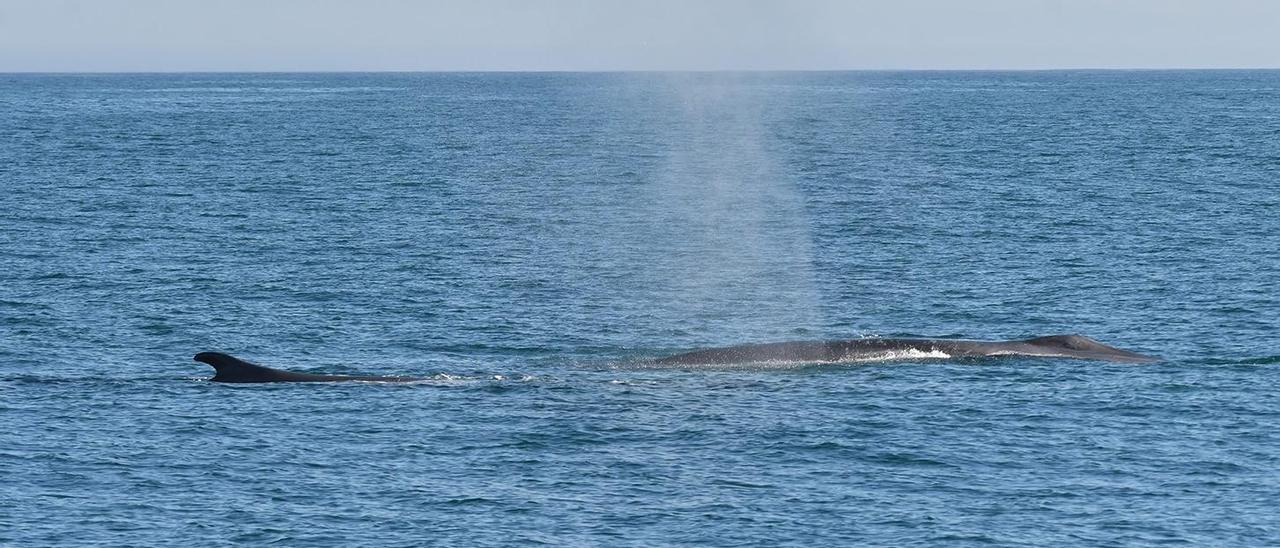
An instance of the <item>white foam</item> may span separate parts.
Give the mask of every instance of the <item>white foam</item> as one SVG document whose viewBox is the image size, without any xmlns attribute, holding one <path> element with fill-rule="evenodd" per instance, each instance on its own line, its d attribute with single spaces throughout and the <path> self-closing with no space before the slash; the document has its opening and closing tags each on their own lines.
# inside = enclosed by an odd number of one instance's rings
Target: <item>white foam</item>
<svg viewBox="0 0 1280 548">
<path fill-rule="evenodd" d="M 832 363 L 856 363 L 911 360 L 924 359 L 948 359 L 952 357 L 951 355 L 936 349 L 931 349 L 927 351 L 914 348 L 909 348 L 904 350 L 892 351 L 869 355 L 863 355 L 855 357 L 836 360 Z"/>
</svg>

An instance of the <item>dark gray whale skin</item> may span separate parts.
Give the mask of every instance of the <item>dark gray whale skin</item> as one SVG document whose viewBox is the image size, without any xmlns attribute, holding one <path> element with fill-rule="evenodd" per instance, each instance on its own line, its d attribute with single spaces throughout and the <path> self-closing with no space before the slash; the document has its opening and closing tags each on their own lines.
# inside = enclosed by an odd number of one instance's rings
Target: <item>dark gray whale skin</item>
<svg viewBox="0 0 1280 548">
<path fill-rule="evenodd" d="M 329 382 L 352 381 L 394 382 L 409 382 L 424 379 L 417 377 L 393 376 L 364 376 L 309 374 L 275 369 L 251 363 L 220 352 L 202 352 L 195 355 L 193 360 L 213 366 L 217 374 L 209 380 L 216 382 L 236 383 L 301 382 Z"/>
<path fill-rule="evenodd" d="M 723 365 L 768 362 L 835 362 L 877 358 L 899 352 L 916 351 L 925 353 L 941 352 L 952 358 L 1006 356 L 1028 356 L 1081 359 L 1128 363 L 1153 363 L 1160 359 L 1109 346 L 1081 335 L 1054 335 L 1014 341 L 988 341 L 953 339 L 866 338 L 860 339 L 820 341 L 801 341 L 743 345 L 705 349 L 659 358 L 653 361 L 656 365 Z"/>
<path fill-rule="evenodd" d="M 1015 341 L 988 341 L 953 339 L 866 338 L 860 339 L 820 341 L 801 341 L 742 345 L 705 349 L 655 359 L 652 363 L 659 365 L 724 365 L 767 362 L 819 363 L 875 359 L 898 352 L 918 351 L 923 353 L 940 352 L 952 358 L 1008 356 L 1027 356 L 1082 359 L 1126 363 L 1154 363 L 1157 358 L 1109 346 L 1081 335 L 1054 335 Z M 377 382 L 409 382 L 424 379 L 420 377 L 332 375 L 304 373 L 275 369 L 251 363 L 220 352 L 200 352 L 193 360 L 211 365 L 217 373 L 210 381 L 232 383 L 372 381 Z"/>
</svg>

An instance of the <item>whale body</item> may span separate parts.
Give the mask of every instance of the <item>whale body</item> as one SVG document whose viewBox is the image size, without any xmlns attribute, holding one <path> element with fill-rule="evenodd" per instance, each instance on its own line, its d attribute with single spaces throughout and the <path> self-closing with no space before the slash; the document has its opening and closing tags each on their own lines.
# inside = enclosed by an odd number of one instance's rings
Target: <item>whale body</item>
<svg viewBox="0 0 1280 548">
<path fill-rule="evenodd" d="M 1081 359 L 1129 363 L 1157 363 L 1158 358 L 1116 348 L 1081 335 L 1053 335 L 1014 341 L 986 341 L 957 339 L 871 338 L 819 341 L 800 341 L 741 345 L 697 350 L 656 359 L 652 362 L 659 365 L 724 365 L 771 362 L 826 363 L 896 359 L 989 357 L 996 356 L 1026 356 Z"/>
<path fill-rule="evenodd" d="M 901 359 L 940 359 L 1008 356 L 1023 356 L 1080 359 L 1127 363 L 1157 363 L 1158 358 L 1113 347 L 1081 335 L 1054 335 L 1014 341 L 990 341 L 955 339 L 902 338 L 871 338 L 818 341 L 799 341 L 741 345 L 703 349 L 655 359 L 650 363 L 667 366 L 696 365 L 726 365 L 771 362 L 802 363 L 825 363 Z M 211 366 L 217 371 L 210 381 L 233 383 L 372 381 L 376 382 L 412 382 L 424 377 L 339 375 L 305 373 L 275 369 L 248 362 L 222 352 L 202 352 L 194 356 L 194 360 Z"/>
<path fill-rule="evenodd" d="M 195 355 L 193 360 L 213 366 L 217 374 L 209 380 L 216 382 L 237 383 L 299 382 L 329 382 L 352 381 L 394 382 L 409 382 L 423 379 L 419 377 L 395 376 L 368 376 L 316 374 L 295 372 L 275 369 L 251 363 L 227 354 L 218 352 L 202 352 Z"/>
</svg>

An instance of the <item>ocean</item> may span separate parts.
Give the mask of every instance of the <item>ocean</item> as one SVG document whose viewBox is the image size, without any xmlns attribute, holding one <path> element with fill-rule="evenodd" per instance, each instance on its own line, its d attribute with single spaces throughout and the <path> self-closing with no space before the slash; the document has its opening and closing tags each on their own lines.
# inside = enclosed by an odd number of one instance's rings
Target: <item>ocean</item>
<svg viewBox="0 0 1280 548">
<path fill-rule="evenodd" d="M 1280 71 L 1049 71 L 1045 72 L 0 74 L 0 545 L 572 546 L 1275 546 L 1280 536 Z M 713 345 L 868 336 L 1016 339 L 1075 332 L 1164 361 L 1135 365 L 1022 357 L 655 367 L 647 359 Z M 299 372 L 423 375 L 414 383 L 221 385 L 191 355 L 212 350 Z"/>
</svg>

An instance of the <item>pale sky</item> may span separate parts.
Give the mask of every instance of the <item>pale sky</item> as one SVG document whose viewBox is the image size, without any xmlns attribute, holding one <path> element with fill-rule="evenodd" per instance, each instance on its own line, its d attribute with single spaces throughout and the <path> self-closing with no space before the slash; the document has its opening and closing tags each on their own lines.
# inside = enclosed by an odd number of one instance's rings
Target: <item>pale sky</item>
<svg viewBox="0 0 1280 548">
<path fill-rule="evenodd" d="M 796 0 L 792 1 L 716 0 L 464 0 L 450 1 L 368 0 L 0 0 L 0 71 L 246 71 L 643 70 L 1036 69 L 1059 68 L 1280 68 L 1280 0 Z"/>
</svg>

